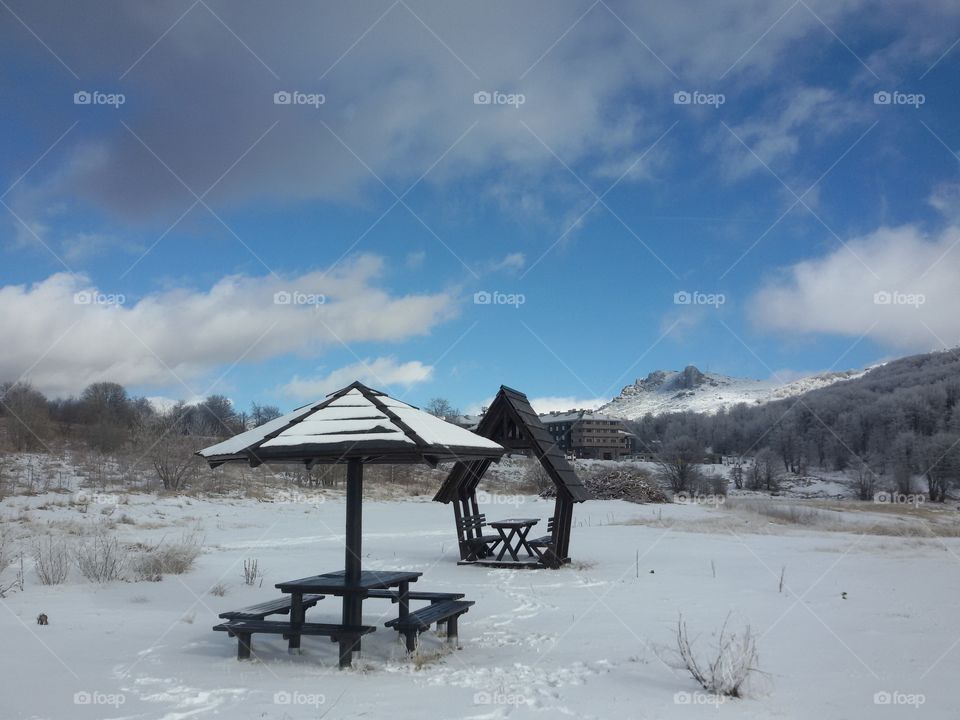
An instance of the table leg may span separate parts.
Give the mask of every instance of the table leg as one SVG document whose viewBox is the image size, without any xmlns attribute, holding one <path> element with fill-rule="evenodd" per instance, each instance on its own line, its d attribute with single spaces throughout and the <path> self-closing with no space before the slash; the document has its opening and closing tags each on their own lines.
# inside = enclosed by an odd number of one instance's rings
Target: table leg
<svg viewBox="0 0 960 720">
<path fill-rule="evenodd" d="M 501 561 L 506 553 L 510 551 L 509 544 L 509 537 L 503 528 L 498 527 L 497 530 L 501 537 L 502 542 L 503 546 L 496 558 L 497 561 Z"/>
<path fill-rule="evenodd" d="M 509 543 L 516 537 L 518 532 L 517 528 L 511 528 L 508 540 L 505 544 L 507 545 L 507 548 L 512 558 L 515 562 L 519 562 L 519 557 L 516 551 L 519 549 L 519 545 L 514 546 Z"/>
<path fill-rule="evenodd" d="M 398 591 L 399 611 L 398 616 L 401 621 L 407 618 L 409 614 L 409 582 L 403 582 L 399 584 Z"/>
<path fill-rule="evenodd" d="M 527 542 L 527 537 L 533 526 L 527 526 L 527 527 L 520 529 L 518 533 L 519 539 L 518 550 L 521 548 L 525 550 L 530 558 L 535 556 L 531 548 Z"/>
<path fill-rule="evenodd" d="M 301 636 L 299 632 L 304 621 L 305 613 L 302 600 L 303 595 L 302 592 L 293 592 L 291 595 L 291 605 L 290 614 L 291 632 L 288 643 L 288 652 L 291 654 L 299 654 Z"/>
</svg>

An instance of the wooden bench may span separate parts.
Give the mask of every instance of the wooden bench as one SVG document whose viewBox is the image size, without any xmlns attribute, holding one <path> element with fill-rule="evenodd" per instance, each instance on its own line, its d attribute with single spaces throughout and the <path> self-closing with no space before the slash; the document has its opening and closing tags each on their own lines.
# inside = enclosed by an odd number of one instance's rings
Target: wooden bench
<svg viewBox="0 0 960 720">
<path fill-rule="evenodd" d="M 537 555 L 541 562 L 548 565 L 552 565 L 555 561 L 554 542 L 554 531 L 555 519 L 549 518 L 547 526 L 548 534 L 528 541 L 526 542 Z"/>
<path fill-rule="evenodd" d="M 446 593 L 432 592 L 410 591 L 407 596 L 411 600 L 420 600 L 429 601 L 433 604 L 451 600 L 458 600 L 464 597 L 464 593 Z M 400 593 L 396 590 L 370 590 L 367 594 L 368 598 L 389 599 L 394 603 L 399 602 Z"/>
<path fill-rule="evenodd" d="M 279 634 L 287 639 L 294 635 L 327 636 L 336 642 L 342 639 L 356 638 L 373 632 L 377 629 L 372 626 L 350 626 L 322 623 L 304 623 L 295 628 L 292 623 L 280 621 L 261 620 L 233 620 L 214 626 L 213 630 L 227 632 L 231 637 L 236 636 L 238 640 L 238 660 L 250 659 L 253 633 Z"/>
<path fill-rule="evenodd" d="M 392 627 L 404 635 L 406 642 L 406 650 L 411 653 L 415 651 L 417 638 L 420 633 L 427 630 L 435 623 L 445 623 L 448 643 L 456 644 L 458 637 L 458 617 L 466 612 L 476 603 L 472 601 L 460 600 L 450 600 L 432 604 L 422 609 L 410 613 L 404 618 L 390 620 L 384 624 L 388 627 Z"/>
<path fill-rule="evenodd" d="M 262 620 L 272 614 L 288 614 L 291 608 L 292 596 L 286 595 L 279 598 L 237 610 L 224 612 L 219 614 L 220 619 L 237 620 Z M 303 595 L 303 610 L 309 609 L 325 598 L 323 594 Z"/>
<path fill-rule="evenodd" d="M 486 517 L 482 514 L 466 515 L 457 520 L 457 530 L 465 545 L 465 560 L 477 560 L 489 556 L 502 539 L 499 535 L 484 535 L 483 530 L 486 525 Z"/>
</svg>

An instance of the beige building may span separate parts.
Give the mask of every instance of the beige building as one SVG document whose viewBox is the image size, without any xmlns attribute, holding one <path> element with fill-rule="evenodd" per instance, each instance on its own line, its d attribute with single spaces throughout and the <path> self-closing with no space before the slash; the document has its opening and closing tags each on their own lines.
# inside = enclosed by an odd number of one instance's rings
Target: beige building
<svg viewBox="0 0 960 720">
<path fill-rule="evenodd" d="M 565 411 L 539 415 L 540 419 L 560 448 L 565 452 L 579 458 L 617 460 L 633 451 L 633 437 L 627 430 L 621 419 L 588 410 Z"/>
</svg>

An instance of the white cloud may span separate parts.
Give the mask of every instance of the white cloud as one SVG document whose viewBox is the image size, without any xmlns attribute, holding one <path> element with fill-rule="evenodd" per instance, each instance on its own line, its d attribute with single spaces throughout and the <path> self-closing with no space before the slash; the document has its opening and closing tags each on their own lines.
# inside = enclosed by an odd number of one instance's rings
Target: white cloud
<svg viewBox="0 0 960 720">
<path fill-rule="evenodd" d="M 921 351 L 960 344 L 960 315 L 957 311 L 957 279 L 960 275 L 960 228 L 951 227 L 931 237 L 913 224 L 894 228 L 882 228 L 820 258 L 798 263 L 787 269 L 781 278 L 767 282 L 750 303 L 752 319 L 762 328 L 793 333 L 824 333 L 857 338 L 864 335 L 890 348 Z"/>
<path fill-rule="evenodd" d="M 508 254 L 501 259 L 490 263 L 488 269 L 491 272 L 501 272 L 514 273 L 518 272 L 524 268 L 526 264 L 526 257 L 521 251 Z"/>
<path fill-rule="evenodd" d="M 825 138 L 850 128 L 851 122 L 864 115 L 865 102 L 858 103 L 825 88 L 815 87 L 795 87 L 770 102 L 767 112 L 757 113 L 757 117 L 732 128 L 733 133 L 724 128 L 717 131 L 725 150 L 725 170 L 729 177 L 738 179 L 756 172 L 767 172 L 764 163 L 776 172 L 783 172 L 804 147 L 811 147 L 823 142 Z"/>
<path fill-rule="evenodd" d="M 534 410 L 538 413 L 546 413 L 554 411 L 564 411 L 574 409 L 595 409 L 606 403 L 610 402 L 611 398 L 586 398 L 574 396 L 543 396 L 530 398 L 530 402 Z M 482 408 L 489 407 L 495 397 L 490 397 L 480 403 L 475 403 L 467 407 L 466 414 L 479 414 Z"/>
<path fill-rule="evenodd" d="M 432 377 L 433 367 L 418 361 L 399 363 L 392 357 L 379 357 L 375 359 L 365 359 L 356 363 L 334 370 L 325 375 L 302 378 L 297 375 L 279 389 L 280 394 L 302 401 L 316 400 L 355 381 L 383 390 L 391 386 L 400 386 L 407 388 L 415 384 L 428 380 Z"/>
<path fill-rule="evenodd" d="M 25 374 L 39 389 L 52 394 L 75 393 L 93 381 L 110 380 L 125 384 L 176 389 L 176 395 L 203 393 L 205 387 L 194 387 L 192 382 L 237 362 L 257 361 L 298 352 L 322 352 L 327 346 L 365 342 L 394 342 L 428 334 L 435 325 L 453 316 L 457 302 L 449 293 L 393 295 L 378 285 L 384 270 L 383 258 L 366 254 L 327 273 L 318 270 L 288 279 L 236 275 L 223 278 L 207 290 L 171 289 L 117 305 L 76 304 L 77 293 L 102 294 L 109 301 L 112 288 L 95 288 L 82 277 L 58 273 L 30 286 L 14 285 L 0 287 L 0 333 L 5 345 L 0 357 L 0 379 L 14 380 Z M 276 293 L 296 293 L 289 304 L 276 304 Z M 323 304 L 297 304 L 297 300 L 319 301 L 322 294 Z"/>
</svg>

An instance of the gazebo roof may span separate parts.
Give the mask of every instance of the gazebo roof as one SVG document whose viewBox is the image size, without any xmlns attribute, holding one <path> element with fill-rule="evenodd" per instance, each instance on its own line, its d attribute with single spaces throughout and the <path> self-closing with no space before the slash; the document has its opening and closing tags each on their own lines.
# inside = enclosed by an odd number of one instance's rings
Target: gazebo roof
<svg viewBox="0 0 960 720">
<path fill-rule="evenodd" d="M 366 463 L 409 463 L 426 462 L 432 465 L 445 461 L 482 458 L 499 459 L 506 450 L 497 443 L 447 422 L 358 382 L 353 383 L 321 400 L 197 452 L 213 467 L 231 461 L 248 461 L 252 467 L 267 462 L 337 463 L 357 457 Z"/>
</svg>

